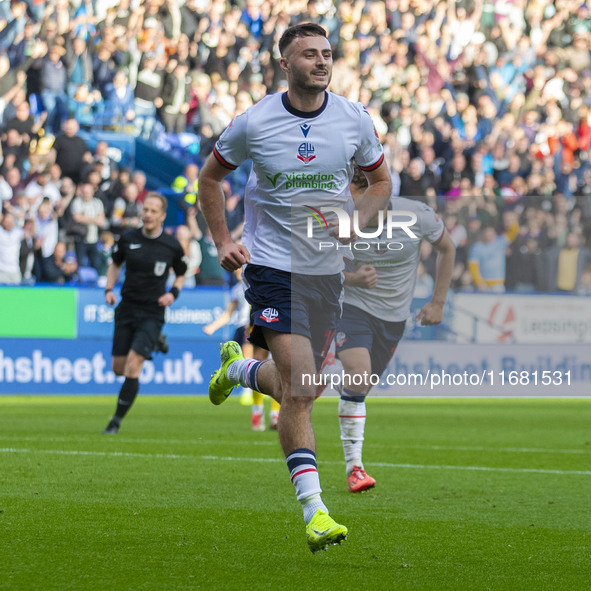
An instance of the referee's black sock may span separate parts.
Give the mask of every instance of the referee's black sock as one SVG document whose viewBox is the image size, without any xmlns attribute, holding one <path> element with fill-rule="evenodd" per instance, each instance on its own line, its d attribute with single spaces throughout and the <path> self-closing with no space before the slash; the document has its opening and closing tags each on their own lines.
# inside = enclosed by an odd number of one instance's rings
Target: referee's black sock
<svg viewBox="0 0 591 591">
<path fill-rule="evenodd" d="M 116 412 L 114 418 L 115 421 L 120 422 L 124 417 L 132 405 L 136 397 L 139 390 L 139 382 L 138 378 L 132 378 L 126 377 L 121 387 L 118 400 Z"/>
</svg>

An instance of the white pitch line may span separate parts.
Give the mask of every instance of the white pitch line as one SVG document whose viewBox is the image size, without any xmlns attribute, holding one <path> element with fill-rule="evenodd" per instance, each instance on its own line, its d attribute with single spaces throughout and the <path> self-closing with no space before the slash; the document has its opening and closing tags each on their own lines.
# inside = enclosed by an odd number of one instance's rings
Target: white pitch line
<svg viewBox="0 0 591 591">
<path fill-rule="evenodd" d="M 391 446 L 403 449 L 417 449 L 449 451 L 475 451 L 496 452 L 519 453 L 540 453 L 563 454 L 591 454 L 591 449 L 587 450 L 579 449 L 567 449 L 533 448 L 508 447 L 498 448 L 479 446 L 454 446 L 432 445 L 405 445 Z"/>
<path fill-rule="evenodd" d="M 538 453 L 557 454 L 580 455 L 591 454 L 591 449 L 568 449 L 509 447 L 461 446 L 430 445 L 412 444 L 385 444 L 373 443 L 372 447 L 377 448 L 400 449 L 413 449 L 437 451 L 465 451 L 507 453 Z M 166 445 L 225 445 L 229 441 L 195 439 L 184 440 L 180 439 L 134 438 L 130 437 L 126 438 L 119 436 L 112 442 L 157 444 Z M 4 436 L 0 435 L 0 440 L 8 441 L 53 442 L 88 441 L 89 436 L 47 437 L 23 436 Z M 277 440 L 267 441 L 245 440 L 231 440 L 232 445 L 278 446 Z M 341 446 L 340 442 L 332 443 L 323 443 L 323 446 Z"/>
<path fill-rule="evenodd" d="M 117 436 L 117 439 L 101 437 L 105 441 L 132 443 L 161 444 L 169 444 L 174 445 L 178 444 L 195 445 L 216 445 L 227 444 L 227 440 L 217 440 L 189 439 L 185 440 L 175 439 L 141 438 L 124 437 Z M 88 441 L 91 435 L 81 436 L 53 437 L 15 436 L 4 436 L 0 435 L 0 440 L 9 441 L 44 442 L 55 442 Z M 278 446 L 278 440 L 268 441 L 253 441 L 244 440 L 240 441 L 232 440 L 232 444 L 239 445 L 270 446 Z"/>
<path fill-rule="evenodd" d="M 156 454 L 136 452 L 81 451 L 77 450 L 35 450 L 19 448 L 0 448 L 0 453 L 22 453 L 58 455 L 71 455 L 111 457 L 128 457 L 152 459 L 187 459 L 203 461 L 220 461 L 266 463 L 282 463 L 286 460 L 280 458 L 256 458 L 223 456 L 176 454 Z M 422 464 L 406 464 L 371 462 L 369 466 L 404 469 L 450 470 L 524 473 L 567 475 L 578 475 L 591 476 L 591 471 L 575 470 L 564 470 L 521 468 L 489 467 L 483 466 L 426 465 Z M 325 461 L 320 464 L 341 465 L 341 461 Z"/>
</svg>

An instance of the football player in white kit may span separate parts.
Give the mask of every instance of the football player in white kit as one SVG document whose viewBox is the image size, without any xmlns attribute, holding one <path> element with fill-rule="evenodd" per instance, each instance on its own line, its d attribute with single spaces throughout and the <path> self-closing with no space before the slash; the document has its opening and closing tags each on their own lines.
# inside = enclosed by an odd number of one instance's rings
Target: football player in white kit
<svg viewBox="0 0 591 591">
<path fill-rule="evenodd" d="M 272 361 L 243 360 L 239 345 L 231 341 L 221 346 L 221 367 L 213 374 L 209 389 L 210 401 L 220 405 L 238 383 L 270 395 L 281 404 L 278 433 L 296 495 L 303 508 L 308 546 L 313 553 L 346 539 L 347 527 L 334 522 L 321 498 L 311 414 L 316 387 L 305 377 L 317 374 L 333 336 L 340 309 L 342 254 L 335 249 L 320 249 L 320 244 L 333 240 L 334 232 L 324 217 L 322 230 L 311 237 L 306 232 L 311 213 L 323 207 L 346 209 L 350 200 L 349 186 L 355 161 L 364 172 L 369 184 L 358 207 L 359 228 L 363 228 L 385 204 L 391 192 L 391 179 L 372 120 L 363 106 L 326 91 L 332 74 L 332 51 L 323 28 L 310 22 L 287 28 L 279 42 L 280 64 L 287 77 L 288 91 L 267 96 L 241 115 L 224 131 L 201 171 L 199 182 L 202 209 L 218 250 L 219 263 L 228 271 L 244 265 L 245 296 L 251 305 L 251 343 L 271 350 Z M 247 158 L 254 164 L 245 192 L 245 223 L 241 245 L 232 241 L 225 222 L 221 180 Z M 342 244 L 355 240 L 355 232 L 339 235 Z M 348 229 L 354 228 L 352 219 L 347 218 Z"/>
<path fill-rule="evenodd" d="M 419 201 L 393 196 L 387 209 L 397 213 L 391 219 L 417 219 L 408 229 L 414 238 L 401 229 L 393 229 L 389 238 L 386 223 L 380 236 L 369 239 L 361 238 L 350 246 L 353 261 L 350 271 L 345 270 L 345 295 L 342 315 L 339 321 L 335 341 L 336 354 L 342 363 L 345 374 L 343 380 L 346 385 L 340 389 L 339 418 L 341 437 L 345 458 L 349 492 L 362 492 L 375 486 L 376 481 L 364 471 L 362 459 L 362 450 L 366 417 L 365 398 L 372 387 L 369 379 L 361 376 L 381 376 L 388 365 L 402 336 L 406 321 L 409 316 L 420 257 L 419 249 L 422 238 L 431 242 L 438 253 L 433 297 L 421 310 L 417 318 L 423 325 L 436 325 L 441 323 L 455 258 L 455 247 L 442 221 L 430 207 Z M 354 200 L 363 194 L 366 183 L 363 175 L 355 174 L 351 187 Z M 371 223 L 366 232 L 371 232 Z"/>
</svg>

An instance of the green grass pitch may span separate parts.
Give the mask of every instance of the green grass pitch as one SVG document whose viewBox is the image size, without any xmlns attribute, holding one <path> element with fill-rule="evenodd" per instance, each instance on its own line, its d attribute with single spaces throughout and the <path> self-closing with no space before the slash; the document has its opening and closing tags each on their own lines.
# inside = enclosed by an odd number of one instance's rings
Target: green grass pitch
<svg viewBox="0 0 591 591">
<path fill-rule="evenodd" d="M 321 399 L 315 404 L 314 417 L 323 497 L 334 517 L 349 527 L 349 539 L 343 544 L 313 556 L 306 547 L 302 516 L 274 432 L 252 433 L 247 409 L 233 399 L 215 408 L 203 397 L 140 397 L 116 437 L 100 435 L 116 403 L 114 397 L 0 397 L 0 590 L 142 590 L 237 589 L 326 590 L 335 589 L 434 590 L 587 590 L 591 588 L 591 400 L 369 399 L 365 456 L 366 470 L 378 480 L 376 488 L 360 496 L 347 493 L 334 399 Z"/>
</svg>

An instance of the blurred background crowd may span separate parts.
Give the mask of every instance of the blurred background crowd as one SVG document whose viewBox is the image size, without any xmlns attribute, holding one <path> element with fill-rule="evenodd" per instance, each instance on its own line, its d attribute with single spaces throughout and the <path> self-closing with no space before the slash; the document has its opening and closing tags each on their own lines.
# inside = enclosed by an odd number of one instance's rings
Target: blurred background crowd
<svg viewBox="0 0 591 591">
<path fill-rule="evenodd" d="M 365 105 L 373 119 L 393 175 L 396 194 L 425 201 L 441 215 L 458 249 L 452 287 L 462 291 L 591 293 L 591 18 L 584 0 L 363 0 L 331 2 L 324 0 L 32 0 L 20 1 L 0 0 L 0 197 L 3 213 L 0 222 L 0 283 L 67 282 L 99 282 L 105 274 L 112 245 L 122 231 L 141 224 L 141 203 L 148 190 L 140 161 L 131 169 L 122 167 L 111 157 L 108 142 L 101 141 L 91 150 L 81 134 L 99 130 L 136 136 L 165 149 L 167 139 L 183 137 L 190 147 L 185 154 L 185 172 L 169 187 L 185 215 L 175 229 L 191 261 L 188 285 L 227 283 L 200 215 L 197 177 L 199 167 L 230 120 L 269 93 L 285 90 L 276 42 L 288 25 L 309 20 L 325 27 L 334 50 L 333 91 Z M 244 186 L 248 175 L 248 163 L 228 177 L 226 208 L 230 229 L 238 239 L 242 228 Z M 423 244 L 416 295 L 429 295 L 436 266 L 431 246 Z"/>
</svg>

